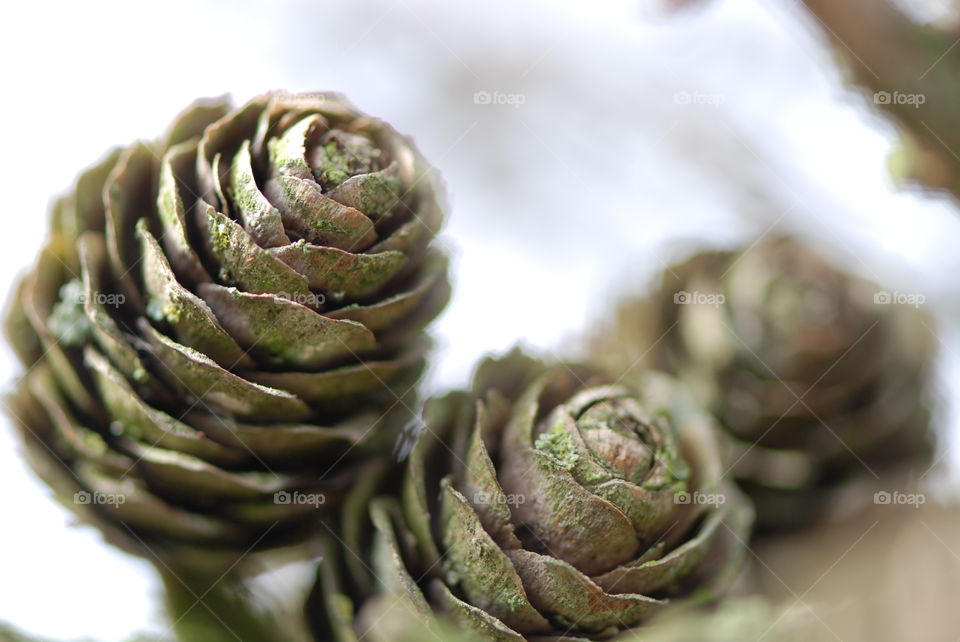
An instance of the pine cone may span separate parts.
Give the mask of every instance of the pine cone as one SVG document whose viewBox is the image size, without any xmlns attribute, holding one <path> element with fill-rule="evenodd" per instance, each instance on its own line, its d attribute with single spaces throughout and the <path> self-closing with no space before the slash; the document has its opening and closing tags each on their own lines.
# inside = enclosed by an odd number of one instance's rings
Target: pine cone
<svg viewBox="0 0 960 642">
<path fill-rule="evenodd" d="M 243 551 L 293 540 L 315 527 L 361 472 L 364 458 L 389 451 L 411 415 L 412 387 L 422 370 L 426 345 L 422 330 L 449 298 L 444 258 L 428 247 L 443 219 L 432 173 L 410 142 L 381 121 L 362 115 L 336 94 L 261 95 L 235 110 L 223 100 L 198 101 L 177 118 L 164 138 L 115 150 L 79 177 L 72 192 L 55 203 L 50 240 L 33 271 L 22 280 L 8 322 L 8 335 L 28 369 L 10 402 L 38 469 L 72 506 L 100 523 L 120 544 L 141 543 L 158 552 L 199 547 Z"/>
<path fill-rule="evenodd" d="M 472 392 L 456 392 L 428 403 L 424 428 L 411 449 L 401 503 L 384 497 L 373 500 L 369 513 L 374 533 L 371 545 L 345 538 L 346 550 L 330 553 L 319 571 L 328 628 L 338 640 L 356 640 L 370 620 L 362 610 L 351 628 L 343 606 L 347 598 L 364 592 L 337 577 L 337 559 L 354 568 L 363 551 L 370 550 L 370 565 L 383 591 L 400 597 L 404 606 L 428 620 L 436 610 L 486 639 L 511 640 L 556 636 L 598 639 L 641 622 L 672 598 L 707 598 L 723 590 L 738 568 L 752 518 L 750 506 L 734 487 L 720 483 L 722 468 L 712 423 L 668 377 L 651 373 L 636 393 L 577 365 L 547 366 L 515 352 L 500 360 L 487 360 L 478 368 Z"/>
<path fill-rule="evenodd" d="M 448 618 L 441 614 L 433 614 L 426 616 L 409 608 L 401 599 L 388 595 L 380 595 L 366 603 L 360 617 L 351 625 L 356 634 L 345 627 L 337 639 L 363 640 L 365 642 L 423 642 L 427 640 L 437 640 L 443 642 L 486 642 L 487 638 L 467 629 L 458 626 Z"/>
<path fill-rule="evenodd" d="M 884 467 L 929 456 L 929 412 L 923 395 L 931 376 L 934 342 L 931 321 L 918 310 L 919 296 L 899 302 L 875 285 L 838 270 L 795 240 L 783 238 L 753 246 L 741 252 L 705 252 L 665 271 L 660 288 L 646 298 L 622 303 L 614 327 L 596 336 L 592 353 L 615 373 L 624 373 L 627 378 L 644 367 L 662 368 L 684 380 L 704 406 L 713 412 L 737 442 L 733 472 L 757 504 L 757 521 L 761 527 L 798 527 L 809 523 L 825 508 L 828 491 L 856 476 L 878 474 Z"/>
<path fill-rule="evenodd" d="M 771 603 L 759 597 L 746 597 L 727 598 L 707 608 L 689 608 L 685 605 L 667 609 L 642 628 L 624 633 L 614 638 L 616 642 L 738 642 L 754 641 L 779 642 L 804 642 L 829 633 L 804 606 L 792 604 L 792 600 L 785 605 Z"/>
</svg>

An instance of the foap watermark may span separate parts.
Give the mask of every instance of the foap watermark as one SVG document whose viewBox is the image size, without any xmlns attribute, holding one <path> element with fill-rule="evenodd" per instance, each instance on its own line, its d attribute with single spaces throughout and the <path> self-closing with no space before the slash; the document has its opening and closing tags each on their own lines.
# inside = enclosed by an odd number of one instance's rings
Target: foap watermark
<svg viewBox="0 0 960 642">
<path fill-rule="evenodd" d="M 889 92 L 887 91 L 879 91 L 874 94 L 874 103 L 878 105 L 906 105 L 918 108 L 926 102 L 926 98 L 925 94 L 919 93 L 906 93 L 898 91 Z"/>
<path fill-rule="evenodd" d="M 526 497 L 522 494 L 515 494 L 493 493 L 482 491 L 478 491 L 474 493 L 474 505 L 486 505 L 503 504 L 511 506 L 518 506 L 526 503 Z"/>
<path fill-rule="evenodd" d="M 878 305 L 908 305 L 917 308 L 924 304 L 926 299 L 924 295 L 919 293 L 904 293 L 897 291 L 892 292 L 884 290 L 874 293 L 874 303 Z"/>
<path fill-rule="evenodd" d="M 726 102 L 725 94 L 694 91 L 679 91 L 674 94 L 673 99 L 674 104 L 679 105 L 704 105 L 718 108 Z"/>
<path fill-rule="evenodd" d="M 294 292 L 295 293 L 283 292 L 274 293 L 275 297 L 283 299 L 295 303 L 309 307 L 315 308 L 325 304 L 325 294 Z"/>
<path fill-rule="evenodd" d="M 726 298 L 724 294 L 720 293 L 709 293 L 697 291 L 690 292 L 688 291 L 678 291 L 674 293 L 674 303 L 677 305 L 708 305 L 718 307 L 724 304 Z"/>
<path fill-rule="evenodd" d="M 874 493 L 874 504 L 879 505 L 896 505 L 911 506 L 918 508 L 925 503 L 926 499 L 924 493 L 905 493 L 898 491 L 891 492 L 887 491 L 878 491 Z"/>
<path fill-rule="evenodd" d="M 77 293 L 73 299 L 77 305 L 85 305 L 89 302 L 99 306 L 109 306 L 117 308 L 125 304 L 126 298 L 124 294 L 120 293 L 112 293 L 95 291 L 89 294 L 83 292 Z"/>
<path fill-rule="evenodd" d="M 314 92 L 294 93 L 283 91 L 279 91 L 274 94 L 274 99 L 290 104 L 302 103 L 307 104 L 311 104 L 324 103 L 328 100 L 329 96 L 320 92 Z"/>
<path fill-rule="evenodd" d="M 518 108 L 526 102 L 526 96 L 522 93 L 509 93 L 497 91 L 480 90 L 473 93 L 473 103 L 479 105 L 510 106 Z"/>
<path fill-rule="evenodd" d="M 116 493 L 104 493 L 97 491 L 93 492 L 83 491 L 79 491 L 74 494 L 74 503 L 80 505 L 101 505 L 112 506 L 117 508 L 125 503 L 126 499 L 124 494 Z"/>
<path fill-rule="evenodd" d="M 680 505 L 697 505 L 720 506 L 726 502 L 726 498 L 724 494 L 716 493 L 703 493 L 699 491 L 689 492 L 683 491 L 675 494 L 674 499 L 674 503 Z"/>
<path fill-rule="evenodd" d="M 326 503 L 325 495 L 321 493 L 305 493 L 298 491 L 289 492 L 287 491 L 279 491 L 274 494 L 274 503 L 278 505 L 309 505 L 318 508 Z"/>
</svg>

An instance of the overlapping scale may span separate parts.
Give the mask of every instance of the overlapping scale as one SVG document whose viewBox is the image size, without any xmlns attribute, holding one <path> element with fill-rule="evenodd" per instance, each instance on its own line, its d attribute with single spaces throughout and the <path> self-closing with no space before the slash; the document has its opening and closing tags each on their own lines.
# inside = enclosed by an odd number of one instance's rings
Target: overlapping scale
<svg viewBox="0 0 960 642">
<path fill-rule="evenodd" d="M 382 121 L 363 115 L 335 94 L 263 94 L 236 109 L 223 99 L 198 101 L 176 119 L 162 140 L 138 142 L 112 152 L 78 178 L 72 192 L 55 204 L 49 241 L 32 272 L 23 279 L 8 317 L 8 334 L 28 370 L 8 403 L 43 475 L 59 488 L 66 502 L 103 526 L 112 538 L 170 553 L 198 546 L 229 550 L 287 542 L 312 531 L 370 463 L 387 454 L 417 406 L 415 387 L 428 345 L 422 331 L 449 298 L 445 258 L 430 245 L 443 220 L 439 180 L 410 143 Z"/>
</svg>

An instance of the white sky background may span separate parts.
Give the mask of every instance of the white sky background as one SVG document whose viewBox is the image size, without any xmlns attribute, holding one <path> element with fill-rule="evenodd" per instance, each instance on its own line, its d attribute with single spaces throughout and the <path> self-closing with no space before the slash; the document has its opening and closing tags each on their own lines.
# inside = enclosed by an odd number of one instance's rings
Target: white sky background
<svg viewBox="0 0 960 642">
<path fill-rule="evenodd" d="M 717 0 L 703 10 L 653 19 L 632 2 L 528 2 L 489 0 L 478 6 L 427 0 L 251 3 L 195 1 L 187 2 L 13 3 L 0 30 L 5 134 L 0 166 L 6 231 L 0 237 L 0 283 L 7 294 L 16 275 L 31 263 L 45 235 L 47 202 L 111 145 L 160 134 L 172 116 L 197 96 L 232 93 L 239 102 L 266 89 L 343 91 L 360 107 L 413 136 L 428 159 L 442 169 L 450 192 L 451 213 L 444 241 L 455 255 L 455 299 L 435 327 L 440 346 L 431 382 L 433 389 L 463 384 L 480 354 L 508 349 L 516 340 L 562 355 L 574 354 L 576 333 L 605 310 L 617 292 L 644 288 L 661 265 L 695 243 L 731 244 L 780 224 L 834 248 L 840 260 L 894 290 L 923 293 L 932 309 L 957 316 L 960 219 L 945 203 L 894 190 L 885 174 L 885 157 L 895 136 L 889 124 L 865 112 L 866 100 L 845 91 L 826 49 L 801 21 L 793 0 Z M 107 642 L 147 628 L 162 632 L 156 585 L 147 564 L 111 550 L 91 528 L 68 528 L 69 518 L 21 463 L 12 431 L 3 419 L 0 429 L 0 618 L 34 632 L 61 638 L 88 636 Z M 478 90 L 510 95 L 519 106 L 474 104 Z M 960 382 L 960 341 L 947 341 L 949 379 Z M 5 347 L 0 358 L 0 379 L 6 382 L 19 368 Z M 943 414 L 941 424 L 953 426 L 955 414 Z"/>
</svg>

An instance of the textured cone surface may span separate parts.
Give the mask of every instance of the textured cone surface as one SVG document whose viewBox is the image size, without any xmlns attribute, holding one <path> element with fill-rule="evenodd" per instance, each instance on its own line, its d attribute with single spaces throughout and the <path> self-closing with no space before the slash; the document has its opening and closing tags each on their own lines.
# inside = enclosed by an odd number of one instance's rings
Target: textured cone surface
<svg viewBox="0 0 960 642">
<path fill-rule="evenodd" d="M 708 607 L 689 608 L 685 605 L 665 610 L 646 626 L 614 637 L 615 642 L 725 642 L 763 640 L 770 642 L 804 642 L 829 633 L 804 607 L 770 603 L 758 597 L 738 598 L 729 598 Z"/>
<path fill-rule="evenodd" d="M 337 94 L 265 94 L 234 110 L 224 100 L 199 101 L 180 115 L 160 141 L 137 143 L 111 153 L 79 177 L 71 193 L 56 202 L 49 243 L 19 287 L 7 323 L 8 335 L 28 369 L 8 404 L 22 430 L 36 467 L 68 503 L 122 541 L 194 551 L 196 545 L 241 550 L 295 540 L 336 504 L 367 458 L 388 453 L 408 417 L 425 352 L 423 329 L 449 297 L 444 258 L 429 246 L 442 221 L 436 178 L 409 141 L 382 122 L 357 112 Z"/>
<path fill-rule="evenodd" d="M 706 600 L 725 590 L 741 562 L 752 519 L 752 508 L 733 486 L 721 483 L 722 469 L 715 426 L 671 378 L 651 372 L 636 390 L 611 383 L 591 370 L 575 365 L 545 365 L 516 351 L 501 359 L 485 361 L 477 370 L 472 391 L 452 393 L 427 403 L 423 427 L 411 445 L 401 501 L 383 497 L 370 502 L 372 541 L 331 556 L 320 573 L 326 597 L 325 617 L 337 640 L 355 640 L 370 618 L 351 619 L 350 598 L 360 592 L 335 576 L 336 569 L 355 556 L 368 555 L 378 588 L 427 621 L 437 612 L 484 639 L 602 639 L 642 622 L 668 602 Z"/>
<path fill-rule="evenodd" d="M 927 458 L 930 449 L 925 391 L 931 376 L 935 340 L 931 319 L 901 296 L 838 270 L 796 240 L 784 238 L 758 244 L 740 252 L 704 252 L 664 272 L 662 284 L 648 297 L 623 303 L 612 326 L 597 336 L 590 352 L 614 373 L 630 378 L 643 367 L 659 367 L 683 379 L 734 438 L 731 464 L 735 475 L 757 504 L 758 525 L 769 528 L 802 526 L 824 509 L 830 490 L 855 476 L 879 474 L 884 467 Z"/>
</svg>

